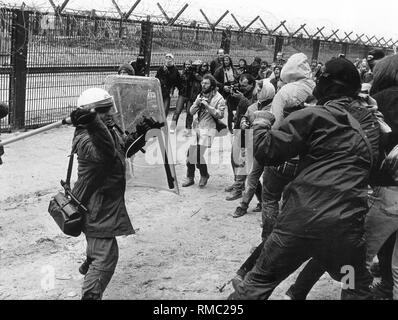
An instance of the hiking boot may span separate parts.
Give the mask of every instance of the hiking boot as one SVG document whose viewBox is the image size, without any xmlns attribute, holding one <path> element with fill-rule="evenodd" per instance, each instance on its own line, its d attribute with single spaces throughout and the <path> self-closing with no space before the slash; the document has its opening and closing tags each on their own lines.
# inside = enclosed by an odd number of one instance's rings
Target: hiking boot
<svg viewBox="0 0 398 320">
<path fill-rule="evenodd" d="M 243 216 L 247 213 L 247 209 L 245 209 L 240 206 L 238 207 L 237 207 L 233 215 L 233 218 L 238 218 Z"/>
<path fill-rule="evenodd" d="M 233 287 L 235 291 L 239 291 L 237 289 L 239 285 L 243 280 L 243 279 L 240 275 L 236 275 L 231 281 Z"/>
<path fill-rule="evenodd" d="M 188 187 L 194 185 L 194 178 L 188 177 L 184 180 L 184 181 L 182 185 L 182 187 Z"/>
<path fill-rule="evenodd" d="M 199 184 L 199 187 L 202 188 L 206 186 L 209 178 L 210 176 L 208 175 L 206 176 L 201 176 Z"/>
<path fill-rule="evenodd" d="M 261 203 L 258 203 L 256 207 L 253 211 L 254 212 L 261 212 L 262 211 L 262 207 Z"/>
<path fill-rule="evenodd" d="M 380 278 L 381 276 L 380 270 L 379 263 L 375 262 L 376 263 L 372 263 L 369 269 L 370 272 L 372 276 L 376 278 Z"/>
<path fill-rule="evenodd" d="M 232 192 L 234 189 L 234 185 L 231 185 L 225 188 L 225 192 Z"/>
<path fill-rule="evenodd" d="M 227 202 L 228 201 L 232 201 L 242 198 L 242 192 L 240 191 L 234 190 L 234 191 L 230 196 L 226 197 Z"/>
<path fill-rule="evenodd" d="M 170 129 L 169 130 L 171 134 L 174 134 L 176 130 L 177 124 L 175 121 L 172 121 L 170 125 Z"/>
<path fill-rule="evenodd" d="M 392 300 L 393 296 L 392 288 L 386 285 L 381 281 L 370 287 L 374 299 L 377 300 Z"/>
<path fill-rule="evenodd" d="M 91 263 L 92 262 L 88 259 L 86 259 L 79 268 L 79 272 L 83 275 L 86 275 L 88 271 L 89 267 Z"/>
</svg>

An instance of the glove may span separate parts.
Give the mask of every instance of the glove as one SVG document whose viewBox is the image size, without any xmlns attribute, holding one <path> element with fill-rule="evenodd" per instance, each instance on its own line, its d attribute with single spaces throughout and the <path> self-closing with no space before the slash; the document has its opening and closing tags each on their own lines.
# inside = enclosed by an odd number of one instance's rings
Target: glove
<svg viewBox="0 0 398 320">
<path fill-rule="evenodd" d="M 139 151 L 146 145 L 145 136 L 141 135 L 136 134 L 138 133 L 133 133 L 128 136 L 126 141 L 125 144 L 125 153 L 127 158 L 129 158 Z"/>
<path fill-rule="evenodd" d="M 96 113 L 97 112 L 89 110 L 79 108 L 71 112 L 70 116 L 72 124 L 76 127 L 79 125 L 85 125 L 93 121 L 96 117 Z"/>
<path fill-rule="evenodd" d="M 143 118 L 136 126 L 136 131 L 139 136 L 141 135 L 145 135 L 149 130 L 154 129 L 159 129 L 164 126 L 164 123 L 160 123 L 156 121 L 152 118 L 143 117 Z"/>
<path fill-rule="evenodd" d="M 253 125 L 262 124 L 268 124 L 271 126 L 273 125 L 275 121 L 275 117 L 271 112 L 267 111 L 255 111 L 254 113 L 255 119 L 253 123 Z"/>
</svg>

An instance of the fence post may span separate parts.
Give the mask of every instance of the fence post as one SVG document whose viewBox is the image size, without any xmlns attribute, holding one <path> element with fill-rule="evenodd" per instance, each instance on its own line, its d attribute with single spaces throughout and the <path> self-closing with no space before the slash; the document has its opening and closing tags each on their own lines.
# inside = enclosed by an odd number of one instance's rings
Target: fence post
<svg viewBox="0 0 398 320">
<path fill-rule="evenodd" d="M 226 30 L 223 30 L 222 35 L 221 44 L 220 48 L 224 49 L 224 53 L 227 54 L 231 53 L 230 52 L 231 36 L 231 31 L 228 27 Z"/>
<path fill-rule="evenodd" d="M 368 55 L 370 50 L 369 47 L 370 46 L 364 45 L 364 49 L 363 54 L 364 54 L 364 58 L 367 58 Z"/>
<path fill-rule="evenodd" d="M 141 34 L 140 45 L 139 54 L 144 56 L 145 58 L 146 69 L 145 70 L 146 75 L 149 76 L 150 72 L 151 57 L 152 51 L 153 28 L 153 24 L 150 21 L 150 16 L 147 16 L 147 21 L 143 22 L 141 22 Z"/>
<path fill-rule="evenodd" d="M 319 38 L 315 39 L 313 39 L 313 47 L 312 60 L 314 61 L 318 61 L 320 48 L 320 44 L 321 42 Z"/>
<path fill-rule="evenodd" d="M 11 65 L 12 69 L 9 82 L 9 102 L 11 113 L 10 121 L 12 129 L 17 129 L 25 127 L 25 115 L 26 93 L 27 67 L 28 41 L 29 13 L 19 10 L 14 10 L 12 13 L 12 27 L 11 50 Z"/>
<path fill-rule="evenodd" d="M 342 55 L 343 53 L 345 57 L 347 57 L 349 45 L 348 43 L 343 43 L 342 46 Z"/>
<path fill-rule="evenodd" d="M 273 61 L 276 61 L 278 52 L 282 52 L 283 45 L 284 41 L 284 37 L 282 36 L 276 36 L 276 39 L 274 51 L 274 56 Z"/>
</svg>

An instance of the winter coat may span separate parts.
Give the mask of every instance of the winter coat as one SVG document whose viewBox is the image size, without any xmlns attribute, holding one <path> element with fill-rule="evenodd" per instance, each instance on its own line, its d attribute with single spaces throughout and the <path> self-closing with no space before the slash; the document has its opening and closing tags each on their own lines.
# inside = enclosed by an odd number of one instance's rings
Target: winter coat
<svg viewBox="0 0 398 320">
<path fill-rule="evenodd" d="M 284 111 L 290 108 L 294 108 L 304 103 L 312 93 L 315 87 L 315 83 L 312 79 L 311 69 L 308 63 L 308 60 L 305 54 L 300 53 L 291 56 L 281 71 L 281 79 L 285 84 L 277 93 L 274 98 L 271 109 L 271 111 L 274 115 L 276 119 L 274 124 L 274 128 L 278 128 L 284 118 Z"/>
<path fill-rule="evenodd" d="M 180 80 L 181 78 L 180 84 L 178 88 L 179 92 L 179 96 L 185 97 L 186 98 L 190 98 L 191 93 L 192 89 L 193 77 L 193 73 L 189 71 L 183 71 L 181 75 L 180 76 Z"/>
<path fill-rule="evenodd" d="M 161 86 L 162 94 L 163 98 L 171 97 L 170 96 L 171 92 L 176 86 L 177 88 L 181 86 L 181 76 L 179 72 L 175 66 L 168 67 L 164 66 L 161 66 L 158 70 L 155 77 L 159 79 Z"/>
<path fill-rule="evenodd" d="M 221 66 L 216 70 L 214 74 L 214 78 L 216 79 L 218 88 L 219 88 L 219 91 L 224 98 L 225 99 L 227 99 L 231 94 L 230 92 L 224 91 L 224 86 L 230 86 L 237 83 L 238 76 L 235 68 L 231 67 L 232 68 L 233 76 L 228 82 L 225 81 L 225 77 L 224 68 Z"/>
<path fill-rule="evenodd" d="M 87 237 L 106 238 L 111 238 L 116 236 L 129 235 L 135 233 L 130 221 L 125 204 L 124 196 L 126 184 L 125 177 L 125 159 L 123 150 L 124 143 L 121 137 L 112 129 L 108 129 L 98 117 L 88 125 L 76 127 L 75 133 L 72 145 L 73 152 L 77 153 L 78 161 L 78 178 L 73 188 L 73 192 L 76 197 L 82 201 L 89 211 L 88 215 L 84 215 L 83 231 Z"/>
<path fill-rule="evenodd" d="M 277 130 L 270 130 L 270 123 L 262 122 L 254 125 L 254 152 L 256 160 L 261 164 L 275 166 L 298 155 L 300 156 L 299 173 L 295 179 L 285 187 L 284 192 L 282 209 L 274 229 L 275 234 L 295 235 L 303 238 L 318 239 L 329 239 L 334 237 L 338 233 L 349 234 L 361 237 L 364 231 L 364 219 L 368 209 L 368 188 L 371 163 L 377 163 L 379 143 L 379 126 L 377 120 L 369 109 L 350 105 L 352 99 L 348 98 L 334 101 L 339 107 L 334 107 L 328 104 L 324 106 L 308 107 L 293 113 L 284 120 Z M 367 124 L 366 132 L 371 146 L 371 152 L 361 135 L 351 125 L 347 114 L 344 109 L 355 115 L 355 119 Z"/>
<path fill-rule="evenodd" d="M 219 92 L 213 91 L 210 96 L 209 103 L 212 109 L 208 110 L 200 104 L 200 94 L 197 98 L 191 107 L 190 110 L 191 115 L 198 113 L 198 122 L 196 130 L 197 132 L 197 144 L 209 147 L 211 147 L 214 138 L 217 132 L 216 127 L 216 123 L 215 118 L 220 120 L 224 118 L 224 111 L 226 107 L 225 101 Z"/>
<path fill-rule="evenodd" d="M 215 58 L 217 59 L 212 60 L 210 64 L 210 72 L 213 76 L 215 73 L 215 72 L 218 68 L 223 66 L 223 59 L 219 60 L 221 59 Z"/>
<path fill-rule="evenodd" d="M 388 153 L 396 145 L 398 144 L 398 85 L 381 91 L 373 95 L 373 97 L 377 102 L 378 108 L 380 112 L 384 115 L 385 122 L 391 127 L 392 131 L 388 144 L 387 149 Z"/>
</svg>

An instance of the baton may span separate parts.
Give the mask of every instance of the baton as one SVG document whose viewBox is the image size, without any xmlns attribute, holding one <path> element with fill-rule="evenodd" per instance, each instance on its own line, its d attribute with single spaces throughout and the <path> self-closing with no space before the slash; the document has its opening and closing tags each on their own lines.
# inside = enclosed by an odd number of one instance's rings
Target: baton
<svg viewBox="0 0 398 320">
<path fill-rule="evenodd" d="M 61 126 L 62 125 L 71 123 L 71 120 L 69 116 L 68 118 L 58 121 L 40 128 L 27 132 L 11 138 L 1 141 L 0 142 L 0 146 L 4 146 L 18 141 L 38 134 Z"/>
</svg>

